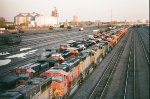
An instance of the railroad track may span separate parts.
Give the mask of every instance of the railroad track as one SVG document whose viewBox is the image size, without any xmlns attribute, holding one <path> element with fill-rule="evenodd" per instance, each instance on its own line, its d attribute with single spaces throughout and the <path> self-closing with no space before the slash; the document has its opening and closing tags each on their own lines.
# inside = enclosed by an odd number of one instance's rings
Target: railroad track
<svg viewBox="0 0 150 99">
<path fill-rule="evenodd" d="M 130 52 L 128 60 L 128 64 L 126 72 L 125 84 L 124 91 L 123 99 L 139 99 L 140 95 L 143 95 L 139 93 L 139 82 L 137 81 L 139 77 L 138 76 L 139 71 L 136 70 L 138 70 L 137 68 L 138 64 L 137 63 L 137 59 L 136 59 L 138 56 L 139 52 L 135 51 L 137 50 L 136 41 L 137 40 L 139 40 L 142 49 L 146 60 L 149 65 L 149 58 L 147 54 L 149 54 L 145 51 L 147 51 L 146 48 L 146 46 L 144 46 L 144 42 L 141 34 L 139 33 L 142 32 L 136 29 L 133 30 L 136 31 L 136 33 L 134 32 L 133 36 L 131 37 L 133 37 L 130 47 Z M 138 39 L 135 39 L 136 38 Z"/>
<path fill-rule="evenodd" d="M 6 45 L 1 45 L 0 48 L 0 52 L 16 51 L 15 48 L 19 48 L 17 49 L 30 46 L 34 45 L 38 45 L 40 41 L 40 43 L 42 43 L 49 42 L 55 39 L 55 37 L 60 38 L 61 36 L 72 35 L 77 33 L 79 32 L 77 31 L 57 31 L 59 32 L 55 31 L 54 33 L 48 33 L 50 32 L 45 33 L 33 33 L 29 35 L 31 36 L 24 36 L 24 34 L 22 34 L 23 39 L 21 43 L 17 45 L 10 46 Z M 88 32 L 93 29 L 96 29 L 93 27 L 91 28 L 86 28 L 88 29 L 82 32 Z M 83 33 L 81 32 L 80 32 L 79 33 Z M 44 37 L 43 35 L 44 34 Z"/>
<path fill-rule="evenodd" d="M 148 36 L 149 32 L 147 31 L 141 30 L 142 32 L 145 36 L 148 41 L 149 39 L 149 34 Z M 139 29 L 138 28 L 138 30 L 139 30 Z"/>
<path fill-rule="evenodd" d="M 14 45 L 1 45 L 0 48 L 0 52 L 10 51 L 8 50 L 11 49 L 9 50 L 13 49 L 15 47 L 23 47 L 24 46 L 28 44 L 28 43 L 33 43 L 34 41 L 34 40 L 38 41 L 36 40 L 43 38 L 44 39 L 48 37 L 49 39 L 50 36 L 54 36 L 54 34 L 52 35 L 53 34 L 44 36 L 42 35 L 36 35 L 38 34 L 32 35 L 32 33 L 29 37 L 27 36 L 22 36 L 21 39 L 22 37 L 22 42 L 20 44 Z M 45 34 L 44 33 L 44 35 L 45 35 Z M 27 37 L 29 38 L 26 38 Z M 32 42 L 32 41 L 33 41 L 33 42 Z M 22 45 L 23 45 L 23 46 L 22 46 Z"/>
<path fill-rule="evenodd" d="M 137 33 L 134 33 L 134 54 L 135 52 L 134 57 L 134 72 L 135 70 L 134 77 L 134 97 L 135 95 L 134 99 L 149 99 L 149 90 L 146 89 L 146 87 L 149 87 L 149 83 L 148 84 L 144 82 L 150 82 L 149 81 L 149 75 L 147 79 L 146 77 L 148 76 L 144 75 L 141 76 L 142 73 L 140 72 L 146 72 L 149 73 L 149 71 L 147 72 L 147 71 L 149 68 L 150 63 L 149 58 L 149 51 L 147 45 L 146 47 L 146 43 L 149 43 L 149 40 L 146 41 L 144 37 L 144 35 L 142 35 L 143 33 L 141 35 L 141 31 L 138 31 L 141 29 L 137 29 Z M 145 79 L 147 80 L 145 81 L 144 79 Z M 144 32 L 143 30 L 142 32 Z"/>
<path fill-rule="evenodd" d="M 58 32 L 54 33 L 56 32 L 52 33 L 46 32 L 48 33 L 34 33 L 30 34 L 32 33 L 28 34 L 28 32 L 25 36 L 25 34 L 21 34 L 21 36 L 23 40 L 21 40 L 25 43 L 32 42 L 33 40 L 37 40 L 43 38 L 49 37 L 52 36 L 56 36 L 56 33 L 58 35 L 62 34 L 62 32 Z M 11 47 L 12 46 L 5 45 L 1 45 L 0 47 L 1 51 L 3 48 Z M 69 34 L 67 33 L 66 33 L 64 34 Z M 22 43 L 21 41 L 21 43 L 20 46 Z M 16 45 L 17 46 L 20 44 Z M 30 35 L 30 36 L 29 37 L 29 35 Z"/>
<path fill-rule="evenodd" d="M 80 39 L 81 37 L 92 33 L 85 33 L 87 34 L 83 33 L 80 33 L 80 34 L 76 32 L 74 33 L 70 33 L 66 35 L 65 34 L 62 38 L 62 36 L 56 37 L 58 38 L 54 37 L 52 41 L 52 38 L 50 41 L 49 39 L 44 41 L 40 41 L 42 42 L 38 41 L 34 42 L 30 44 L 29 42 L 28 47 L 26 44 L 25 47 L 29 48 L 27 47 L 31 48 L 30 47 L 32 48 L 27 50 L 21 51 L 19 50 L 12 54 L 17 54 L 30 51 L 34 49 L 37 49 L 49 46 L 49 45 L 54 44 L 58 42 L 63 42 L 63 40 L 68 39 L 66 40 L 70 40 L 70 38 L 77 37 L 79 36 Z M 13 46 L 13 48 L 15 51 L 17 47 L 17 49 L 23 48 L 24 44 L 23 43 L 21 47 L 17 46 L 19 47 L 16 46 Z M 10 55 L 8 55 L 3 56 L 6 57 Z M 9 49 L 12 50 L 12 48 Z M 7 50 L 8 52 L 8 49 Z"/>
<path fill-rule="evenodd" d="M 64 34 L 64 30 L 63 32 L 55 32 L 51 33 L 47 32 L 48 33 L 35 34 L 37 33 L 32 34 L 29 36 L 30 35 L 26 36 L 20 36 L 26 41 L 27 40 L 31 40 L 35 39 L 44 38 L 50 36 L 55 36 L 53 35 L 57 36 L 55 35 L 60 35 Z M 69 34 L 70 32 L 66 31 L 65 30 L 65 34 Z M 72 34 L 74 32 L 72 31 L 71 31 Z"/>
<path fill-rule="evenodd" d="M 132 33 L 132 37 L 133 37 L 131 40 L 130 50 L 129 54 L 128 63 L 126 71 L 126 75 L 125 82 L 124 92 L 123 99 L 135 99 L 135 43 L 134 38 Z"/>
<path fill-rule="evenodd" d="M 86 79 L 82 86 L 71 96 L 70 95 L 70 99 L 98 99 L 96 98 L 100 99 L 100 97 L 104 97 L 105 93 L 106 92 L 108 88 L 107 88 L 108 86 L 106 85 L 109 85 L 109 81 L 111 81 L 111 77 L 113 76 L 113 72 L 111 76 L 110 75 L 113 69 L 115 71 L 116 66 L 115 68 L 114 65 L 117 63 L 115 62 L 117 59 L 118 54 L 119 56 L 119 50 L 120 52 L 122 48 L 125 47 L 126 44 L 130 36 L 128 35 L 131 33 L 128 33 L 124 35 L 124 36 L 120 41 L 122 42 L 118 42 L 118 44 L 113 48 L 112 52 L 109 53 L 101 63 L 94 71 L 88 79 Z M 108 67 L 109 65 L 110 67 L 110 68 Z M 93 83 L 90 82 L 92 81 Z M 114 67 L 114 69 L 112 68 Z M 107 68 L 109 69 L 106 69 Z"/>
<path fill-rule="evenodd" d="M 39 32 L 33 33 L 26 33 L 20 34 L 22 38 L 22 41 L 25 42 L 26 40 L 27 43 L 33 40 L 38 40 L 39 39 L 48 37 L 53 36 L 60 35 L 64 34 L 65 31 L 65 34 L 72 34 L 69 32 L 76 32 L 74 31 L 66 31 L 62 30 L 64 31 L 47 31 L 43 33 L 44 32 L 41 32 L 37 33 Z M 4 47 L 5 49 L 12 46 L 5 45 L 1 45 L 0 48 L 0 50 L 2 50 Z M 17 44 L 16 46 L 18 46 Z M 22 43 L 22 42 L 21 41 L 21 43 Z M 5 50 L 4 49 L 4 51 L 5 51 Z M 0 51 L 0 52 L 1 52 L 1 51 Z"/>
<path fill-rule="evenodd" d="M 9 46 L 9 47 L 5 45 L 0 47 L 0 52 L 4 52 L 13 50 L 14 48 L 18 48 L 29 47 L 35 45 L 41 44 L 47 42 L 49 42 L 55 39 L 55 40 L 58 39 L 63 39 L 60 37 L 69 37 L 78 33 L 76 32 L 72 33 L 68 33 L 64 35 L 62 34 L 55 35 L 51 36 L 51 35 L 47 37 L 43 36 L 45 37 L 42 37 L 42 39 L 38 37 L 39 38 L 35 38 L 27 40 L 22 42 L 18 45 Z"/>
<path fill-rule="evenodd" d="M 3 66 L 0 67 L 0 73 L 1 73 L 0 77 L 4 76 L 11 72 L 10 70 L 14 68 L 15 67 L 19 67 L 20 62 L 21 63 L 25 63 L 29 61 L 34 60 L 32 62 L 36 61 L 36 60 L 39 56 L 35 54 L 36 55 L 30 55 L 30 57 L 23 59 L 22 59 L 18 61 L 13 62 L 7 65 Z M 50 45 L 53 46 L 55 44 L 61 43 L 66 41 L 71 39 L 69 38 L 64 38 L 66 39 L 56 40 L 58 41 L 53 41 L 53 42 L 49 44 L 44 44 L 46 45 L 36 47 L 36 49 L 43 47 L 46 47 Z M 71 38 L 74 38 L 72 39 L 82 38 L 86 35 L 84 34 L 80 35 L 77 35 Z"/>
<path fill-rule="evenodd" d="M 15 66 L 16 68 L 18 64 L 26 62 L 30 60 L 30 61 L 33 60 L 39 56 L 37 55 L 33 55 L 28 58 L 22 59 L 14 62 L 10 62 L 12 63 L 5 66 L 2 66 L 0 69 L 0 73 L 1 73 L 0 77 L 6 76 L 7 74 L 11 72 L 11 71 Z M 19 67 L 19 66 L 18 65 L 18 67 Z"/>
<path fill-rule="evenodd" d="M 68 35 L 66 32 L 64 36 L 64 34 L 59 34 L 59 36 L 53 35 L 55 36 L 50 39 L 44 40 L 43 39 L 39 41 L 31 42 L 26 43 L 28 44 L 24 43 L 25 44 L 21 43 L 19 47 L 19 45 L 10 46 L 8 49 L 7 47 L 9 46 L 6 46 L 6 49 L 1 49 L 2 48 L 4 47 L 2 46 L 0 47 L 0 52 L 11 52 L 13 54 L 17 54 L 29 51 L 35 49 L 40 48 L 46 46 L 48 46 L 52 44 L 58 40 L 66 39 L 67 38 L 71 38 L 78 35 L 86 35 L 91 34 L 93 33 L 88 33 L 88 31 L 84 32 L 86 33 L 80 32 L 81 33 L 76 32 L 70 33 L 68 31 Z M 20 48 L 30 48 L 31 46 L 31 49 L 20 51 Z M 7 55 L 1 56 L 1 58 L 4 58 L 11 55 L 9 54 Z"/>
<path fill-rule="evenodd" d="M 91 94 L 90 94 L 88 99 L 102 99 L 106 94 L 107 89 L 112 78 L 117 65 L 124 50 L 125 46 L 121 46 L 118 50 L 119 51 L 116 51 L 114 55 L 111 59 L 111 60 L 106 68 L 103 73 L 96 85 L 94 89 L 93 87 L 92 93 L 91 91 Z M 127 44 L 126 43 L 126 41 L 125 41 L 123 45 Z"/>
<path fill-rule="evenodd" d="M 147 49 L 147 50 L 149 54 L 149 37 L 147 33 L 146 35 L 146 31 L 139 29 L 137 31 L 139 35 L 142 40 L 143 44 L 144 44 L 146 49 Z M 145 38 L 144 39 L 144 37 L 145 37 Z"/>
<path fill-rule="evenodd" d="M 142 37 L 139 30 L 138 32 L 137 30 L 138 36 L 138 37 L 142 46 L 145 56 L 149 65 L 150 65 L 149 54 L 149 47 L 147 47 L 145 43 L 143 38 Z"/>
</svg>

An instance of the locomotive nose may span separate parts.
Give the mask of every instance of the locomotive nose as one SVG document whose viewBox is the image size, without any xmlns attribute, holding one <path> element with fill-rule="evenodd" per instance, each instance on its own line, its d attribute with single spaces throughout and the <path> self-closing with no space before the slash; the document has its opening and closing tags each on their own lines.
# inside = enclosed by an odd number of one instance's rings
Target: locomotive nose
<svg viewBox="0 0 150 99">
<path fill-rule="evenodd" d="M 55 81 L 53 81 L 52 84 L 53 93 L 55 97 L 59 97 L 63 96 L 63 87 L 62 89 L 61 84 Z"/>
</svg>

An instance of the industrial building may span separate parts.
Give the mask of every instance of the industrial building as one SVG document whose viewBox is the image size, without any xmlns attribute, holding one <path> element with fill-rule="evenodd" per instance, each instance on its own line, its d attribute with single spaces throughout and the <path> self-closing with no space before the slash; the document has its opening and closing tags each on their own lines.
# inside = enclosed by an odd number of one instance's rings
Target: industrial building
<svg viewBox="0 0 150 99">
<path fill-rule="evenodd" d="M 29 27 L 37 27 L 50 26 L 54 26 L 58 25 L 59 21 L 58 16 L 58 12 L 55 6 L 51 13 L 51 16 L 45 16 L 34 12 L 30 13 L 20 13 L 14 17 L 14 21 L 16 25 L 27 25 Z"/>
</svg>

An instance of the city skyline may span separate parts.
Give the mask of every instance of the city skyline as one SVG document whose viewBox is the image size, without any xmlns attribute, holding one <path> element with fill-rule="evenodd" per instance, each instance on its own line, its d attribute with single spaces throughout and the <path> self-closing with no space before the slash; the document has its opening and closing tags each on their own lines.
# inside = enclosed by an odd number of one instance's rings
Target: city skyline
<svg viewBox="0 0 150 99">
<path fill-rule="evenodd" d="M 61 1 L 57 0 L 21 0 L 21 3 L 20 0 L 1 0 L 0 3 L 0 10 L 1 14 L 0 17 L 2 17 L 6 18 L 6 20 L 10 21 L 14 21 L 14 16 L 15 16 L 19 13 L 28 13 L 35 12 L 43 15 L 50 16 L 52 11 L 53 7 L 56 7 L 58 10 L 60 21 L 64 21 L 67 19 L 68 21 L 72 21 L 72 17 L 74 16 L 78 16 L 79 21 L 92 21 L 96 20 L 107 21 L 111 21 L 111 14 L 112 16 L 112 20 L 115 21 L 123 21 L 125 20 L 130 21 L 145 20 L 149 19 L 149 0 L 104 0 L 79 0 L 65 0 Z M 112 15 L 111 13 L 112 10 Z"/>
</svg>

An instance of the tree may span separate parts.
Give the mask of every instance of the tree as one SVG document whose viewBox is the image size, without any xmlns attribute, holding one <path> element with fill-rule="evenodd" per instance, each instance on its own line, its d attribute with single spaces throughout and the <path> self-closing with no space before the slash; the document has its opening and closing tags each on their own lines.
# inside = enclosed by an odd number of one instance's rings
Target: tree
<svg viewBox="0 0 150 99">
<path fill-rule="evenodd" d="M 112 27 L 112 25 L 113 24 L 109 23 L 108 22 L 107 27 Z"/>
<path fill-rule="evenodd" d="M 0 27 L 5 27 L 6 26 L 5 22 L 6 24 L 6 19 L 2 17 L 0 17 Z"/>
<path fill-rule="evenodd" d="M 67 29 L 71 29 L 72 27 L 71 26 L 67 26 Z"/>
<path fill-rule="evenodd" d="M 49 26 L 49 30 L 53 30 L 55 28 L 53 26 Z"/>
<path fill-rule="evenodd" d="M 60 25 L 60 28 L 64 28 L 64 25 Z"/>
<path fill-rule="evenodd" d="M 19 25 L 24 26 L 28 26 L 28 23 L 22 23 Z"/>
<path fill-rule="evenodd" d="M 14 25 L 11 25 L 7 26 L 7 29 L 15 29 L 15 26 Z"/>
</svg>

